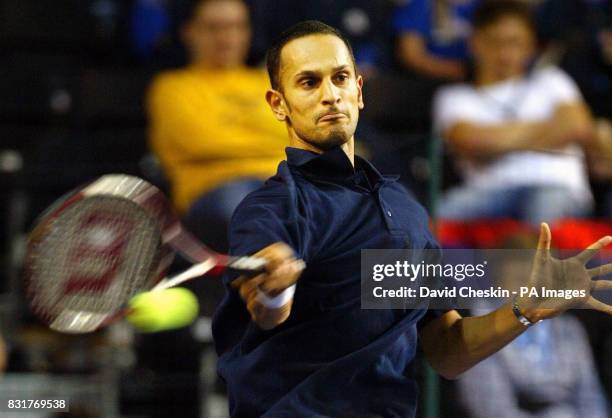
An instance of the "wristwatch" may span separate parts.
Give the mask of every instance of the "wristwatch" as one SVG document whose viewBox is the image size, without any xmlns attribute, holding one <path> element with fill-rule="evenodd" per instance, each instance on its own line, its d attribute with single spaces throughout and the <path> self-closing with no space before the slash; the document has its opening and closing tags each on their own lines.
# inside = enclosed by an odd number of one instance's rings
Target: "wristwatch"
<svg viewBox="0 0 612 418">
<path fill-rule="evenodd" d="M 538 323 L 543 321 L 541 320 L 534 322 L 533 322 L 523 315 L 518 305 L 518 303 L 516 297 L 513 301 L 512 307 L 512 311 L 520 323 L 526 327 L 530 327 L 537 324 Z"/>
</svg>

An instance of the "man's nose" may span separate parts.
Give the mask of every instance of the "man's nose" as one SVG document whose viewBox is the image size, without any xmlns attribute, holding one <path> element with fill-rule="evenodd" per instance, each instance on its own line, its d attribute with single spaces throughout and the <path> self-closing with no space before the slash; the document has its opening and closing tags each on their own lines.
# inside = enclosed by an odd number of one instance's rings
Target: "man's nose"
<svg viewBox="0 0 612 418">
<path fill-rule="evenodd" d="M 340 93 L 338 88 L 334 84 L 331 80 L 322 83 L 321 86 L 322 91 L 321 96 L 322 104 L 327 105 L 334 105 L 340 102 Z"/>
</svg>

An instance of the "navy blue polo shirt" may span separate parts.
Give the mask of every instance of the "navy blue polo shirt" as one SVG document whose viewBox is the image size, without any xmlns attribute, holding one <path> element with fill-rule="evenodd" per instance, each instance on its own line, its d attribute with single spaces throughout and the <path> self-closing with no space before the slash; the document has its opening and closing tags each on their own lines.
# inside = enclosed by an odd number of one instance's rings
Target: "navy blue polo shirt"
<svg viewBox="0 0 612 418">
<path fill-rule="evenodd" d="M 286 322 L 266 332 L 253 323 L 239 294 L 227 284 L 233 277 L 225 276 L 227 292 L 213 319 L 213 333 L 219 357 L 218 372 L 227 384 L 232 417 L 414 417 L 418 393 L 416 383 L 410 376 L 417 343 L 416 322 L 426 314 L 424 310 L 360 310 L 360 253 L 362 249 L 438 248 L 429 230 L 427 213 L 393 177 L 383 176 L 366 160 L 355 156 L 355 168 L 339 146 L 322 154 L 291 148 L 286 148 L 287 160 L 280 163 L 277 174 L 245 199 L 236 210 L 231 221 L 229 237 L 232 255 L 251 254 L 277 241 L 286 242 L 308 265 L 297 283 L 291 315 Z"/>
</svg>

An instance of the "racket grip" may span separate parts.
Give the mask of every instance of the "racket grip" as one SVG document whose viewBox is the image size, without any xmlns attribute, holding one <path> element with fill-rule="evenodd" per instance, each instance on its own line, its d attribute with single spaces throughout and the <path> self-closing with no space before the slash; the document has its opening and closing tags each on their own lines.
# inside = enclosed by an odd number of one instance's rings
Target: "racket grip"
<svg viewBox="0 0 612 418">
<path fill-rule="evenodd" d="M 255 257 L 243 256 L 241 257 L 229 257 L 227 264 L 227 269 L 240 274 L 240 275 L 245 276 L 252 277 L 260 274 L 266 272 L 266 260 L 259 257 Z"/>
</svg>

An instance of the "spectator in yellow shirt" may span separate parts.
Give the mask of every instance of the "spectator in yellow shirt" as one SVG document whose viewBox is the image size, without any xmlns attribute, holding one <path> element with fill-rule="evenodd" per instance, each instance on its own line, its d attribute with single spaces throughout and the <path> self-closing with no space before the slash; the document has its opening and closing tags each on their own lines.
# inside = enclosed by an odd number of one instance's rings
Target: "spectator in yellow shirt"
<svg viewBox="0 0 612 418">
<path fill-rule="evenodd" d="M 195 3 L 189 18 L 183 26 L 181 34 L 189 54 L 190 63 L 186 68 L 163 73 L 155 79 L 149 92 L 148 105 L 150 120 L 150 147 L 157 157 L 170 181 L 173 201 L 178 211 L 186 217 L 188 226 L 217 250 L 226 250 L 226 226 L 233 211 L 245 195 L 261 185 L 263 180 L 273 175 L 280 160 L 284 159 L 286 132 L 284 126 L 276 122 L 265 101 L 265 94 L 269 83 L 264 70 L 248 68 L 245 63 L 250 43 L 251 33 L 248 8 L 242 0 L 200 0 Z"/>
</svg>

